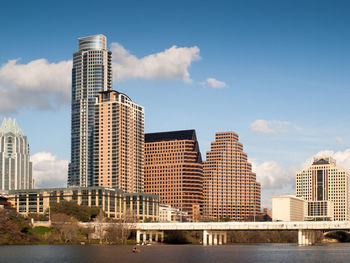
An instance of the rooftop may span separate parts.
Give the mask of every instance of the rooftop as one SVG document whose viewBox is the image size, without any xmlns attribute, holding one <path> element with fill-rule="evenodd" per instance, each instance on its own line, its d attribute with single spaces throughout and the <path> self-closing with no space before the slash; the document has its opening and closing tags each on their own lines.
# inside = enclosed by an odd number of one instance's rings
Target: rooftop
<svg viewBox="0 0 350 263">
<path fill-rule="evenodd" d="M 196 135 L 196 133 L 194 129 L 189 130 L 172 131 L 153 133 L 149 133 L 145 134 L 145 143 L 156 142 L 164 141 L 183 140 L 197 140 Z"/>
</svg>

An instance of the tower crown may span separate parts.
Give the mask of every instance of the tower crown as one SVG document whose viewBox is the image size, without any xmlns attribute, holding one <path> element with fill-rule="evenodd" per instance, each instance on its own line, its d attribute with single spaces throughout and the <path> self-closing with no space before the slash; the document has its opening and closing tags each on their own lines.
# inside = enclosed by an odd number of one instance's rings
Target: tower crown
<svg viewBox="0 0 350 263">
<path fill-rule="evenodd" d="M 79 51 L 96 50 L 106 50 L 107 46 L 107 40 L 106 36 L 102 35 L 103 34 L 99 34 L 97 35 L 89 36 L 81 38 L 78 39 L 78 41 Z"/>
<path fill-rule="evenodd" d="M 15 119 L 13 119 L 9 118 L 8 121 L 5 117 L 0 128 L 0 133 L 5 134 L 10 132 L 16 135 L 20 135 L 23 136 L 23 133 L 21 129 L 19 128 L 17 123 Z"/>
</svg>

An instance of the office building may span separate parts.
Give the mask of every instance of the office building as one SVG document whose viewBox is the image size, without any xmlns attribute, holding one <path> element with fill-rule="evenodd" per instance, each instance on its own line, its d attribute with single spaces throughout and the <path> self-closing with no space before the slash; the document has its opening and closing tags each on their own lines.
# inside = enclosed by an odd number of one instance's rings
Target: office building
<svg viewBox="0 0 350 263">
<path fill-rule="evenodd" d="M 68 186 L 89 186 L 93 185 L 93 147 L 95 112 L 95 108 L 96 98 L 99 92 L 111 90 L 112 86 L 112 53 L 107 50 L 107 41 L 105 36 L 101 35 L 88 36 L 90 37 L 79 38 L 78 50 L 73 56 L 72 83 L 72 102 L 71 137 L 71 162 L 69 166 L 68 179 Z"/>
<path fill-rule="evenodd" d="M 312 164 L 309 168 L 303 170 L 296 175 L 296 193 L 297 197 L 300 197 L 307 201 L 307 208 L 305 212 L 305 220 L 326 220 L 345 221 L 349 220 L 349 174 L 346 170 L 341 169 L 336 166 L 336 160 L 329 156 L 321 156 L 317 157 L 314 157 Z"/>
<path fill-rule="evenodd" d="M 100 93 L 96 99 L 94 143 L 94 185 L 120 189 L 127 193 L 144 192 L 144 183 L 143 179 L 144 175 L 144 108 L 136 104 L 127 95 L 114 91 L 106 91 Z"/>
<path fill-rule="evenodd" d="M 176 131 L 153 133 L 145 134 L 145 192 L 159 196 L 161 204 L 169 205 L 174 208 L 180 209 L 181 212 L 187 212 L 193 221 L 198 221 L 203 197 L 203 191 L 202 187 L 203 183 L 202 164 L 201 156 L 195 130 L 184 130 L 182 131 Z"/>
<path fill-rule="evenodd" d="M 8 121 L 5 117 L 0 128 L 0 192 L 4 192 L 8 190 L 25 189 L 29 189 L 33 188 L 32 169 L 32 164 L 30 161 L 30 157 L 29 146 L 27 138 L 17 124 L 16 120 L 9 118 Z"/>
<path fill-rule="evenodd" d="M 92 207 L 100 207 L 105 213 L 106 217 L 118 219 L 128 218 L 129 220 L 144 221 L 159 221 L 159 204 L 158 197 L 153 195 L 140 193 L 123 193 L 123 191 L 110 188 L 100 187 L 72 187 L 70 188 L 58 188 L 42 189 L 20 190 L 15 190 L 9 191 L 9 199 L 16 211 L 23 215 L 27 215 L 30 213 L 43 213 L 47 212 L 52 204 L 69 201 L 71 201 L 81 205 Z"/>
<path fill-rule="evenodd" d="M 305 200 L 302 200 L 304 199 L 289 195 L 283 195 L 281 196 L 277 196 L 272 198 L 272 220 L 275 221 L 304 221 L 304 216 Z"/>
<path fill-rule="evenodd" d="M 241 221 L 245 220 L 253 221 L 260 212 L 260 185 L 256 180 L 256 175 L 252 171 L 251 165 L 247 160 L 247 154 L 243 152 L 243 146 L 238 140 L 238 134 L 231 132 L 217 132 L 215 141 L 211 143 L 211 150 L 207 152 L 206 159 L 203 165 L 204 177 L 204 193 L 203 216 L 212 219 L 228 218 L 232 220 Z"/>
</svg>

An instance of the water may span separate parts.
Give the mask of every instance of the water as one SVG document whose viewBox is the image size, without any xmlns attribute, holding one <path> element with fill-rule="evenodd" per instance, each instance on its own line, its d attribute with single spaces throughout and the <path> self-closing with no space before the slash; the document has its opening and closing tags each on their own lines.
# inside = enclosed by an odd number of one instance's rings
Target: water
<svg viewBox="0 0 350 263">
<path fill-rule="evenodd" d="M 18 262 L 23 263 L 31 262 L 36 263 L 109 263 L 149 263 L 196 263 L 211 262 L 216 263 L 225 262 L 235 263 L 266 262 L 271 263 L 275 262 L 292 263 L 314 262 L 321 263 L 330 262 L 334 263 L 339 262 L 350 262 L 350 244 L 332 244 L 318 245 L 307 247 L 299 247 L 293 244 L 250 244 L 246 245 L 209 246 L 205 247 L 198 245 L 163 245 L 140 247 L 142 253 L 132 253 L 132 246 L 100 246 L 96 245 L 88 246 L 70 246 L 38 245 L 16 246 L 0 246 L 0 263 L 14 263 Z"/>
</svg>

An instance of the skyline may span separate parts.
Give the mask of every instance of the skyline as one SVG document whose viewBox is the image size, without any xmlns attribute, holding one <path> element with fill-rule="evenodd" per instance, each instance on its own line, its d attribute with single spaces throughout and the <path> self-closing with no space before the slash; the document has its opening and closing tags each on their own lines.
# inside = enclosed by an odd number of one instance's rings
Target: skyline
<svg viewBox="0 0 350 263">
<path fill-rule="evenodd" d="M 113 59 L 113 89 L 128 94 L 134 102 L 145 107 L 145 133 L 189 129 L 196 129 L 203 160 L 217 131 L 233 131 L 238 133 L 257 175 L 257 180 L 262 183 L 262 207 L 270 196 L 288 192 L 294 193 L 296 171 L 320 151 L 329 150 L 337 153 L 335 157 L 340 167 L 350 170 L 350 153 L 349 118 L 345 109 L 349 95 L 348 83 L 349 57 L 348 47 L 350 41 L 346 26 L 350 22 L 346 12 L 350 5 L 343 0 L 332 4 L 322 1 L 297 1 L 281 3 L 277 1 L 266 1 L 264 5 L 255 0 L 249 8 L 240 1 L 198 4 L 194 1 L 186 5 L 187 9 L 169 4 L 151 0 L 148 5 L 141 3 L 137 9 L 134 4 L 112 3 L 104 16 L 97 16 L 100 20 L 77 22 L 81 16 L 93 16 L 94 8 L 66 2 L 54 7 L 39 1 L 40 9 L 25 1 L 14 15 L 12 3 L 6 3 L 2 9 L 0 21 L 4 26 L 0 31 L 8 40 L 1 43 L 0 69 L 1 117 L 15 117 L 30 142 L 35 179 L 42 175 L 53 165 L 62 173 L 56 183 L 65 182 L 67 173 L 62 176 L 63 167 L 70 160 L 70 112 L 71 66 L 72 54 L 76 50 L 78 38 L 101 33 L 107 36 Z M 145 70 L 145 65 L 150 63 L 156 66 Z M 74 14 L 80 7 L 83 14 Z M 17 114 L 8 111 L 18 109 Z M 25 26 L 21 21 L 27 18 Z M 24 99 L 17 96 L 24 93 Z M 171 63 L 176 58 L 177 63 Z M 20 58 L 17 62 L 11 61 Z"/>
</svg>

